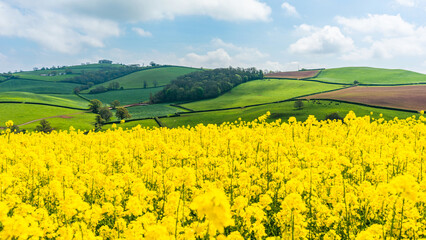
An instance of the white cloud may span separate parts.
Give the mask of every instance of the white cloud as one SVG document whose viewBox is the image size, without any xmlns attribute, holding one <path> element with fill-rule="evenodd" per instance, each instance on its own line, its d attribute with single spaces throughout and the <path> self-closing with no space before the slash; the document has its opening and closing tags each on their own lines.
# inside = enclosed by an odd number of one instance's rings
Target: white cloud
<svg viewBox="0 0 426 240">
<path fill-rule="evenodd" d="M 152 37 L 152 33 L 144 30 L 145 29 L 135 27 L 133 28 L 132 29 L 132 30 L 142 37 Z"/>
<path fill-rule="evenodd" d="M 290 16 L 297 17 L 299 17 L 299 13 L 297 12 L 296 8 L 287 2 L 284 2 L 281 6 L 285 11 L 286 14 Z"/>
<path fill-rule="evenodd" d="M 85 46 L 100 47 L 104 46 L 102 39 L 113 36 L 119 36 L 120 32 L 117 24 L 109 20 L 105 20 L 82 16 L 78 18 L 73 18 L 49 11 L 32 11 L 15 8 L 5 3 L 0 2 L 0 36 L 12 36 L 26 38 L 36 42 L 46 48 L 65 53 L 74 53 L 79 51 Z"/>
<path fill-rule="evenodd" d="M 214 51 L 206 52 L 208 53 L 204 55 L 200 55 L 195 53 L 191 53 L 187 54 L 184 58 L 180 59 L 180 63 L 184 65 L 199 67 L 209 67 L 213 68 L 224 67 L 230 66 L 232 58 L 231 57 L 224 49 L 221 48 Z"/>
<path fill-rule="evenodd" d="M 256 66 L 260 67 L 261 64 L 268 55 L 264 53 L 255 48 L 244 47 L 238 46 L 232 43 L 228 43 L 223 41 L 222 39 L 216 38 L 211 41 L 210 48 L 216 49 L 203 54 L 198 54 L 193 52 L 188 54 L 184 57 L 179 60 L 179 64 L 201 67 L 207 67 L 212 68 L 233 66 L 234 67 L 251 67 Z"/>
<path fill-rule="evenodd" d="M 342 56 L 342 59 L 349 60 L 378 59 L 390 59 L 401 56 L 421 56 L 426 54 L 426 26 L 417 26 L 406 21 L 399 15 L 385 15 L 369 15 L 364 18 L 352 18 L 336 17 L 336 21 L 341 24 L 348 33 L 356 34 L 362 37 L 364 43 L 369 44 L 367 47 L 360 47 L 351 52 L 347 53 Z"/>
<path fill-rule="evenodd" d="M 395 0 L 396 3 L 403 6 L 410 7 L 414 7 L 415 5 L 415 1 L 413 0 Z"/>
<path fill-rule="evenodd" d="M 154 1 L 146 0 L 128 0 L 124 1 L 110 0 L 58 0 L 54 1 L 50 0 L 40 0 L 36 1 L 30 0 L 6 0 L 6 1 L 18 3 L 20 7 L 31 9 L 35 8 L 57 10 L 68 13 L 77 13 L 82 15 L 95 16 L 105 19 L 121 21 L 131 21 L 135 22 L 153 20 L 172 19 L 178 16 L 193 15 L 199 15 L 208 16 L 216 19 L 230 21 L 253 20 L 268 21 L 270 16 L 271 9 L 268 5 L 258 0 L 205 0 L 201 1 L 197 0 L 158 0 Z"/>
<path fill-rule="evenodd" d="M 291 44 L 289 49 L 291 53 L 298 54 L 334 54 L 346 52 L 350 51 L 354 48 L 354 44 L 352 39 L 343 35 L 339 28 L 334 26 L 326 26 L 322 28 L 316 28 L 311 26 L 305 25 L 301 25 L 299 28 L 305 29 L 303 31 L 307 32 L 306 30 L 308 29 L 310 33 L 306 36 L 301 38 L 297 41 L 295 43 Z"/>
<path fill-rule="evenodd" d="M 336 21 L 340 24 L 347 30 L 351 32 L 357 32 L 367 34 L 381 34 L 389 37 L 403 35 L 412 34 L 416 31 L 415 29 L 415 25 L 409 23 L 403 20 L 399 14 L 394 16 L 385 14 L 381 15 L 373 15 L 369 14 L 367 18 L 346 18 L 340 16 L 336 17 Z"/>
<path fill-rule="evenodd" d="M 0 36 L 16 37 L 25 38 L 36 42 L 47 49 L 65 53 L 75 53 L 86 47 L 104 47 L 104 40 L 111 37 L 117 37 L 121 34 L 120 23 L 134 23 L 153 20 L 172 19 L 179 16 L 197 15 L 202 16 L 208 16 L 215 19 L 229 21 L 266 21 L 270 20 L 271 9 L 268 5 L 258 0 L 160 0 L 153 1 L 143 0 L 128 0 L 124 1 L 110 0 L 53 0 L 0 0 Z M 140 35 L 149 36 L 149 32 L 136 30 Z"/>
</svg>

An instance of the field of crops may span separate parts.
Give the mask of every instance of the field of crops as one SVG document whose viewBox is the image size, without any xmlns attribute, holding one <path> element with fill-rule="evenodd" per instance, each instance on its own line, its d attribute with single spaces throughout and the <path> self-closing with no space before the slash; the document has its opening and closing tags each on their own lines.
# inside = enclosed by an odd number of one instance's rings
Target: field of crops
<svg viewBox="0 0 426 240">
<path fill-rule="evenodd" d="M 43 134 L 7 134 L 0 135 L 0 220 L 1 224 L 0 239 L 34 238 L 59 239 L 215 239 L 297 239 L 426 239 L 426 179 L 425 158 L 426 136 L 425 118 L 388 121 L 381 119 L 373 121 L 368 117 L 355 117 L 355 113 L 349 113 L 343 122 L 319 122 L 312 116 L 305 122 L 297 122 L 292 117 L 287 124 L 277 121 L 269 124 L 264 122 L 268 114 L 262 116 L 254 122 L 218 126 L 214 125 L 174 129 L 157 128 L 149 130 L 138 127 L 128 131 L 120 130 L 85 134 L 75 131 Z"/>
<path fill-rule="evenodd" d="M 181 105 L 187 108 L 195 110 L 203 110 L 234 107 L 240 107 L 255 104 L 266 103 L 284 100 L 303 95 L 342 88 L 342 86 L 336 85 L 305 81 L 289 80 L 268 79 L 264 80 L 258 80 L 245 83 L 238 86 L 232 89 L 228 92 L 216 98 Z"/>
<path fill-rule="evenodd" d="M 295 79 L 303 79 L 315 77 L 319 72 L 319 70 L 313 70 L 311 71 L 299 71 L 285 72 L 281 72 L 266 74 L 265 77 L 268 78 L 276 78 Z"/>
<path fill-rule="evenodd" d="M 103 93 L 97 94 L 81 94 L 85 97 L 89 99 L 97 99 L 103 102 L 103 103 L 108 104 L 115 100 L 119 100 L 122 105 L 137 103 L 144 102 L 149 100 L 150 94 L 154 95 L 154 94 L 162 89 L 162 87 L 156 87 L 158 88 L 139 89 L 121 90 L 111 91 Z"/>
<path fill-rule="evenodd" d="M 0 102 L 10 101 L 19 102 L 30 102 L 35 103 L 50 104 L 69 107 L 80 108 L 88 108 L 88 101 L 85 100 L 73 94 L 37 94 L 25 92 L 0 92 Z"/>
<path fill-rule="evenodd" d="M 155 87 L 154 82 L 155 81 L 157 82 L 157 86 L 162 86 L 168 84 L 179 76 L 187 74 L 195 71 L 199 71 L 199 69 L 183 67 L 161 67 L 163 68 L 158 68 L 143 70 L 133 73 L 117 79 L 112 80 L 108 82 L 94 86 L 95 87 L 90 88 L 93 89 L 99 86 L 103 86 L 108 87 L 110 82 L 118 82 L 123 89 L 144 88 L 144 81 L 146 81 L 148 88 Z M 91 89 L 82 92 L 87 93 Z"/>
<path fill-rule="evenodd" d="M 18 91 L 35 93 L 48 94 L 71 94 L 74 88 L 80 85 L 77 84 L 58 82 L 39 81 L 35 80 L 30 80 L 15 79 L 6 81 L 0 83 L 0 92 Z"/>
<path fill-rule="evenodd" d="M 315 98 L 332 99 L 346 101 L 355 102 L 377 106 L 420 111 L 426 109 L 426 85 L 413 85 L 411 86 L 376 87 L 355 87 L 344 89 L 337 91 L 313 95 L 306 97 L 308 99 L 317 99 Z"/>
<path fill-rule="evenodd" d="M 422 83 L 426 83 L 426 75 L 424 74 L 414 72 L 405 70 L 393 69 L 385 69 L 365 67 L 343 67 L 345 68 L 325 69 L 314 79 L 327 82 L 339 83 L 352 84 L 357 81 L 361 84 L 399 84 Z"/>
</svg>

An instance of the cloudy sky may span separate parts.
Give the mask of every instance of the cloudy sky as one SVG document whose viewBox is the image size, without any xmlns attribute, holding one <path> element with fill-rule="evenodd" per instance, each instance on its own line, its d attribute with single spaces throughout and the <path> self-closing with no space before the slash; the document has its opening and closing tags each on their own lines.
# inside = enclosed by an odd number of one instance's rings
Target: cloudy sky
<svg viewBox="0 0 426 240">
<path fill-rule="evenodd" d="M 296 70 L 300 68 L 355 66 L 366 66 L 390 68 L 401 68 L 426 73 L 426 0 L 254 0 L 68 0 L 0 0 L 0 72 L 27 70 L 37 67 L 57 65 L 74 65 L 106 58 L 118 63 L 135 63 L 146 64 L 152 61 L 162 64 L 169 64 L 211 68 L 218 67 L 254 67 L 271 70 Z"/>
</svg>

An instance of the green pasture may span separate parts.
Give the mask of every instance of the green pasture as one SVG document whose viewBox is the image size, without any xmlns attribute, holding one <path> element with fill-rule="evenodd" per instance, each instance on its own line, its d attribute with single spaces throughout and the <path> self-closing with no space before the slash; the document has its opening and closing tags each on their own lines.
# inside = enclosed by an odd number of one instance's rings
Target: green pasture
<svg viewBox="0 0 426 240">
<path fill-rule="evenodd" d="M 144 81 L 146 81 L 148 89 L 155 86 L 153 81 L 157 81 L 157 86 L 162 86 L 168 84 L 173 80 L 180 76 L 196 71 L 199 71 L 199 69 L 183 67 L 161 67 L 163 68 L 158 68 L 142 70 L 104 83 L 93 86 L 91 89 L 83 91 L 83 93 L 87 93 L 91 90 L 99 86 L 109 87 L 107 86 L 112 82 L 117 82 L 121 85 L 119 86 L 127 89 L 144 88 Z"/>
<path fill-rule="evenodd" d="M 74 110 L 65 108 L 48 106 L 40 105 L 26 104 L 18 103 L 20 104 L 4 103 L 0 103 L 0 127 L 4 127 L 6 121 L 11 120 L 17 125 L 38 119 L 55 116 L 68 115 L 75 118 L 74 114 L 79 114 L 85 111 L 78 110 Z M 93 117 L 94 120 L 94 114 Z"/>
<path fill-rule="evenodd" d="M 325 119 L 326 115 L 336 112 L 342 117 L 345 117 L 350 110 L 354 111 L 359 116 L 370 115 L 370 112 L 373 112 L 372 118 L 380 118 L 379 114 L 383 114 L 384 119 L 389 120 L 397 117 L 401 119 L 409 117 L 414 115 L 419 116 L 419 114 L 368 107 L 354 104 L 341 103 L 329 101 L 321 101 L 317 102 L 311 101 L 304 101 L 304 108 L 300 110 L 294 109 L 294 101 L 266 105 L 246 108 L 200 113 L 193 113 L 183 114 L 179 117 L 174 117 L 162 118 L 160 119 L 167 127 L 194 126 L 201 123 L 205 124 L 220 124 L 224 122 L 232 122 L 237 121 L 240 116 L 243 121 L 251 121 L 264 114 L 268 111 L 270 111 L 271 115 L 267 121 L 274 121 L 281 118 L 284 121 L 293 116 L 299 121 L 305 121 L 309 115 L 314 115 L 317 119 L 321 120 Z"/>
<path fill-rule="evenodd" d="M 0 83 L 0 92 L 7 92 L 16 91 L 36 93 L 53 94 L 71 94 L 74 88 L 80 85 L 78 84 L 59 82 L 52 82 L 32 80 L 14 79 L 6 81 Z"/>
<path fill-rule="evenodd" d="M 39 74 L 43 74 L 45 71 L 47 74 L 53 71 L 51 70 L 44 70 L 44 71 L 28 72 L 24 72 L 13 74 L 16 76 L 20 78 L 21 79 L 35 80 L 48 81 L 53 81 L 51 82 L 59 81 L 63 81 L 67 79 L 72 78 L 76 76 L 79 76 L 80 74 L 59 75 L 51 76 L 42 76 Z M 65 72 L 64 68 L 60 70 L 52 70 L 58 73 Z"/>
<path fill-rule="evenodd" d="M 55 130 L 69 130 L 70 126 L 73 126 L 74 129 L 87 130 L 89 130 L 94 129 L 95 115 L 91 113 L 85 113 L 81 114 L 72 115 L 71 114 L 72 118 L 52 118 L 46 119 Z M 28 131 L 34 131 L 37 125 L 40 125 L 40 121 L 38 121 L 33 123 L 21 126 L 20 128 L 22 129 L 26 129 Z"/>
<path fill-rule="evenodd" d="M 127 108 L 133 119 L 134 118 L 143 118 L 150 117 L 163 116 L 176 113 L 177 112 L 182 111 L 182 109 L 179 109 L 171 106 L 167 104 L 151 104 L 153 105 L 137 106 Z"/>
<path fill-rule="evenodd" d="M 240 85 L 232 89 L 228 92 L 216 98 L 194 102 L 181 105 L 187 108 L 195 110 L 205 110 L 222 108 L 239 107 L 256 104 L 266 103 L 284 100 L 296 97 L 303 95 L 310 94 L 342 88 L 340 85 L 326 84 L 314 82 L 299 80 L 264 79 L 262 80 L 251 81 Z"/>
<path fill-rule="evenodd" d="M 2 81 L 6 79 L 6 77 L 0 76 L 0 81 Z"/>
<path fill-rule="evenodd" d="M 347 67 L 343 68 L 328 69 L 324 70 L 314 79 L 317 80 L 335 83 L 342 83 L 353 84 L 355 80 L 362 84 L 382 84 L 386 85 L 393 84 L 401 84 L 422 83 L 426 83 L 426 75 L 410 71 L 397 69 L 386 69 L 366 67 Z"/>
<path fill-rule="evenodd" d="M 138 125 L 145 128 L 150 128 L 159 127 L 155 120 L 151 119 L 147 119 L 145 120 L 126 122 L 122 124 L 116 124 L 117 127 L 120 127 L 124 129 L 131 129 L 137 126 Z M 106 130 L 111 128 L 112 124 L 107 124 L 102 127 L 103 130 Z"/>
<path fill-rule="evenodd" d="M 10 101 L 19 102 L 30 102 L 37 103 L 50 104 L 69 107 L 80 108 L 88 108 L 88 102 L 77 96 L 73 94 L 39 94 L 24 92 L 0 92 L 0 102 Z"/>
<path fill-rule="evenodd" d="M 119 100 L 122 106 L 123 105 L 137 103 L 144 102 L 149 100 L 150 94 L 154 95 L 154 94 L 162 89 L 162 87 L 156 87 L 158 88 L 139 89 L 121 90 L 109 91 L 104 93 L 94 94 L 80 94 L 83 96 L 89 99 L 97 99 L 104 103 L 104 104 L 108 104 L 115 100 Z"/>
</svg>

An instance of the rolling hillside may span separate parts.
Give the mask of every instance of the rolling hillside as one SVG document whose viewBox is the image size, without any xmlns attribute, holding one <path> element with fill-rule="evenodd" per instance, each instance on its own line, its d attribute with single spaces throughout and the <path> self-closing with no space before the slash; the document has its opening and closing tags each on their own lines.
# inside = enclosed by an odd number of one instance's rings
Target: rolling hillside
<svg viewBox="0 0 426 240">
<path fill-rule="evenodd" d="M 89 89 L 81 92 L 83 93 L 87 93 L 91 90 L 99 86 L 107 87 L 112 82 L 117 82 L 125 89 L 144 88 L 144 83 L 146 80 L 147 88 L 155 87 L 155 80 L 157 86 L 162 86 L 167 84 L 178 77 L 195 71 L 200 71 L 200 69 L 184 67 L 160 67 L 162 68 L 146 69 L 142 70 L 125 76 L 120 78 L 115 79 L 105 83 L 96 85 Z"/>
<path fill-rule="evenodd" d="M 72 94 L 74 88 L 80 85 L 78 84 L 62 82 L 54 82 L 34 80 L 12 79 L 0 83 L 0 92 L 20 91 L 21 92 L 41 93 L 46 94 Z"/>
<path fill-rule="evenodd" d="M 88 109 L 88 102 L 74 94 L 37 94 L 25 92 L 0 92 L 0 102 L 29 102 L 34 103 L 49 104 L 62 106 L 76 108 L 81 108 Z"/>
<path fill-rule="evenodd" d="M 397 69 L 387 69 L 364 67 L 347 67 L 343 68 L 327 69 L 321 71 L 321 73 L 313 79 L 327 82 L 338 83 L 353 84 L 355 80 L 362 84 L 381 84 L 386 85 L 397 84 L 401 84 L 426 83 L 426 75 L 410 71 Z"/>
<path fill-rule="evenodd" d="M 205 110 L 222 108 L 239 107 L 256 104 L 266 103 L 283 100 L 309 94 L 342 88 L 342 86 L 336 85 L 305 81 L 289 80 L 268 79 L 266 80 L 258 80 L 245 83 L 234 88 L 230 91 L 216 98 L 184 104 L 181 106 L 195 110 Z"/>
</svg>

